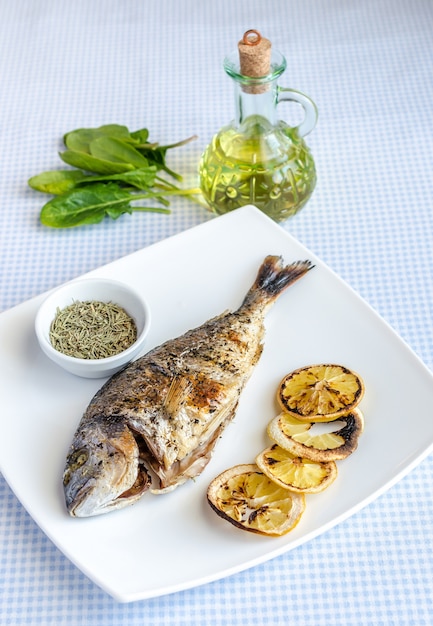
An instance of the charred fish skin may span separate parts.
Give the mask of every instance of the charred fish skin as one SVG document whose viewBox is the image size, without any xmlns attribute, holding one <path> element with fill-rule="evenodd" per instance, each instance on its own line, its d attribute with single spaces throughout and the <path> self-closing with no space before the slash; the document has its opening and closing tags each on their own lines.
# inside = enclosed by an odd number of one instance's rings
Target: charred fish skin
<svg viewBox="0 0 433 626">
<path fill-rule="evenodd" d="M 172 490 L 190 478 L 198 476 L 210 460 L 214 446 L 235 414 L 240 396 L 262 353 L 265 330 L 264 321 L 268 309 L 288 286 L 306 274 L 313 266 L 310 261 L 298 261 L 284 267 L 281 257 L 268 255 L 260 267 L 255 281 L 237 311 L 223 313 L 181 336 L 167 341 L 132 363 L 109 379 L 94 396 L 82 418 L 68 454 L 64 474 L 65 498 L 69 513 L 77 517 L 95 515 L 132 504 L 150 487 L 145 467 L 152 472 L 157 483 L 154 493 Z"/>
</svg>

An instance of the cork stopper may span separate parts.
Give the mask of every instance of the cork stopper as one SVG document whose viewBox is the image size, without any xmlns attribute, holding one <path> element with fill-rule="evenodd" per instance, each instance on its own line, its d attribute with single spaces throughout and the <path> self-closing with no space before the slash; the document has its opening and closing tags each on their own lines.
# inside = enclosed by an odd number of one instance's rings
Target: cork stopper
<svg viewBox="0 0 433 626">
<path fill-rule="evenodd" d="M 269 74 L 271 67 L 271 51 L 272 43 L 267 39 L 262 37 L 260 33 L 256 30 L 252 29 L 245 32 L 241 41 L 239 41 L 238 46 L 240 61 L 240 73 L 244 76 L 254 78 L 260 78 Z M 261 84 L 243 85 L 243 91 L 250 93 L 263 93 L 269 89 L 269 85 L 265 83 Z"/>
</svg>

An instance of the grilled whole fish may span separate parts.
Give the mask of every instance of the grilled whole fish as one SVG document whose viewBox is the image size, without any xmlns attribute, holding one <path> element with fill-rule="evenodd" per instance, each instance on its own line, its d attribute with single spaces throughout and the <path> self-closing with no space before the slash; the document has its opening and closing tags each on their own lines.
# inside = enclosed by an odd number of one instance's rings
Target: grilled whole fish
<svg viewBox="0 0 433 626">
<path fill-rule="evenodd" d="M 81 420 L 68 453 L 63 479 L 66 505 L 71 516 L 83 517 L 101 514 L 134 503 L 147 490 L 156 482 L 153 492 L 165 492 L 200 474 L 209 461 L 216 441 L 235 413 L 241 393 L 262 353 L 265 314 L 282 291 L 312 268 L 310 261 L 299 261 L 284 267 L 280 257 L 267 256 L 259 269 L 255 282 L 246 295 L 242 304 L 235 312 L 226 312 L 177 338 L 168 341 L 130 364 L 107 381 L 92 399 Z"/>
</svg>

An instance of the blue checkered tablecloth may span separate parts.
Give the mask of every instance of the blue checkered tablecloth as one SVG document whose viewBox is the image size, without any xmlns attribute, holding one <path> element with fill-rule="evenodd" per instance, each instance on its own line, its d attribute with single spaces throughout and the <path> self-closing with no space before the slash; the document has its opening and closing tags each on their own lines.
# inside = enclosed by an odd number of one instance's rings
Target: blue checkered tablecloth
<svg viewBox="0 0 433 626">
<path fill-rule="evenodd" d="M 40 197 L 25 183 L 31 175 L 59 166 L 57 154 L 65 131 L 115 122 L 136 129 L 147 126 L 158 142 L 169 143 L 197 134 L 199 139 L 170 154 L 171 166 L 184 174 L 186 184 L 196 185 L 198 158 L 214 132 L 233 118 L 232 85 L 222 69 L 222 58 L 235 47 L 244 30 L 257 27 L 286 57 L 289 65 L 280 83 L 307 93 L 317 104 L 320 114 L 318 126 L 307 139 L 316 161 L 319 182 L 310 203 L 284 227 L 322 259 L 383 316 L 428 366 L 433 370 L 433 186 L 433 3 L 429 0 L 220 0 L 214 3 L 195 0 L 126 0 L 17 0 L 0 3 L 0 311 L 4 311 L 71 278 L 212 218 L 205 209 L 180 199 L 172 201 L 172 215 L 135 214 L 87 228 L 53 231 L 39 224 Z M 171 595 L 129 604 L 118 604 L 71 564 L 40 530 L 0 476 L 0 624 L 11 625 L 161 626 L 268 625 L 334 626 L 433 625 L 433 456 L 429 456 L 389 491 L 344 522 L 289 553 L 225 579 Z"/>
</svg>

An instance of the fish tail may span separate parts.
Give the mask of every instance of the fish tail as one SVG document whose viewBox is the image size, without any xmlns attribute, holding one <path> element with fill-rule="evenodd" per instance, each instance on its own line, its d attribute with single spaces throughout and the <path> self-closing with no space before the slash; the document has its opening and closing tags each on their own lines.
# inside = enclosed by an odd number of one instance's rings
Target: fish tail
<svg viewBox="0 0 433 626">
<path fill-rule="evenodd" d="M 289 265 L 285 266 L 283 262 L 282 257 L 269 255 L 265 259 L 260 267 L 255 281 L 248 293 L 244 301 L 244 305 L 252 301 L 260 299 L 267 303 L 271 303 L 290 285 L 303 276 L 315 266 L 309 260 L 301 261 L 297 261 Z"/>
</svg>

